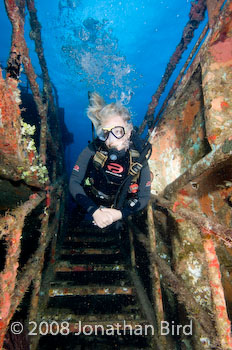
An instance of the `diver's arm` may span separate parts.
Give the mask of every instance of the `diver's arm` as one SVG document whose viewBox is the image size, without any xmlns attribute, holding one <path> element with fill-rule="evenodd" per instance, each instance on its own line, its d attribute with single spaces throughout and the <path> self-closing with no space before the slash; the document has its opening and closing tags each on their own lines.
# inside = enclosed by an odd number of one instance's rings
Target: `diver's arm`
<svg viewBox="0 0 232 350">
<path fill-rule="evenodd" d="M 88 146 L 83 150 L 79 156 L 73 169 L 72 172 L 69 183 L 69 188 L 70 192 L 77 203 L 85 209 L 88 213 L 92 215 L 98 208 L 98 207 L 86 194 L 82 185 L 82 183 L 85 177 L 86 172 L 90 158 L 94 155 L 95 152 L 89 148 L 92 146 Z"/>
<path fill-rule="evenodd" d="M 139 186 L 137 202 L 134 206 L 130 206 L 128 202 L 123 209 L 121 209 L 122 214 L 122 218 L 125 218 L 135 213 L 136 212 L 141 210 L 147 205 L 150 198 L 151 187 L 150 170 L 148 164 L 146 164 L 142 169 L 140 173 Z"/>
</svg>

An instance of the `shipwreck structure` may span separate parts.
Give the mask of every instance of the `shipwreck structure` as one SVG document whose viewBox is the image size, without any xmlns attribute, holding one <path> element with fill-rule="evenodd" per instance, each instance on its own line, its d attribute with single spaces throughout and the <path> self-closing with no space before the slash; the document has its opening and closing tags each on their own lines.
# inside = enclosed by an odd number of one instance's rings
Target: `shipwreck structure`
<svg viewBox="0 0 232 350">
<path fill-rule="evenodd" d="M 56 91 L 50 81 L 42 46 L 40 27 L 33 0 L 5 0 L 6 11 L 12 24 L 12 43 L 6 72 L 0 71 L 0 211 L 1 266 L 0 277 L 0 349 L 46 349 L 50 346 L 57 349 L 184 349 L 214 349 L 227 350 L 232 349 L 231 329 L 232 303 L 232 86 L 232 2 L 219 0 L 199 0 L 192 3 L 189 19 L 180 42 L 168 65 L 158 90 L 153 96 L 139 133 L 148 127 L 152 138 L 152 153 L 149 163 L 153 176 L 151 201 L 146 211 L 125 223 L 123 236 L 118 237 L 78 226 L 65 216 L 67 200 L 67 179 L 64 173 L 64 147 L 72 141 L 72 136 L 64 126 L 64 111 L 59 107 Z M 203 17 L 208 10 L 208 23 L 159 112 L 154 115 L 159 99 L 170 76 Z M 30 59 L 24 35 L 25 7 L 30 15 L 31 31 L 42 72 L 40 85 Z M 30 88 L 20 88 L 19 79 L 23 66 Z"/>
</svg>

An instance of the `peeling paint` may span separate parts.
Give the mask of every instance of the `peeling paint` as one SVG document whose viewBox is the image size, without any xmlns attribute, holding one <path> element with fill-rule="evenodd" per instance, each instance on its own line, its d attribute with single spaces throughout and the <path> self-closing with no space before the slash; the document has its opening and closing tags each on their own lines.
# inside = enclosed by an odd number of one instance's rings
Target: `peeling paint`
<svg viewBox="0 0 232 350">
<path fill-rule="evenodd" d="M 232 37 L 229 38 L 228 37 L 225 41 L 221 41 L 216 44 L 212 45 L 212 46 L 210 49 L 210 51 L 212 55 L 216 62 L 222 63 L 231 61 L 232 59 L 232 49 L 231 51 L 232 43 Z"/>
</svg>

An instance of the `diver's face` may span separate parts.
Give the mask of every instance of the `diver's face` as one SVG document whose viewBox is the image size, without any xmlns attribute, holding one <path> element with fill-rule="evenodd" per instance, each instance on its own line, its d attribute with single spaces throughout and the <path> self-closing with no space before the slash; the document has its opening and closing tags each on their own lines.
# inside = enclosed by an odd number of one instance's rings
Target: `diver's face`
<svg viewBox="0 0 232 350">
<path fill-rule="evenodd" d="M 108 148 L 116 148 L 117 150 L 121 150 L 125 148 L 125 143 L 129 138 L 131 133 L 127 131 L 127 122 L 123 120 L 121 116 L 117 115 L 112 115 L 106 120 L 102 122 L 102 129 L 106 138 L 105 143 Z"/>
</svg>

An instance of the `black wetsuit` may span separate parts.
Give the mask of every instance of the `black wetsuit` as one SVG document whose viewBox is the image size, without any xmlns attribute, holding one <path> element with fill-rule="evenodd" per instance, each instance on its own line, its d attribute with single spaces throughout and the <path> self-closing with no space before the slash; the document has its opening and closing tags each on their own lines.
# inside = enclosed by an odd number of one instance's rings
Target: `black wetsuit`
<svg viewBox="0 0 232 350">
<path fill-rule="evenodd" d="M 95 145 L 91 144 L 81 152 L 72 171 L 69 184 L 69 189 L 73 197 L 80 206 L 83 207 L 88 214 L 86 218 L 91 219 L 93 214 L 99 207 L 101 205 L 108 207 L 112 206 L 116 194 L 120 185 L 127 176 L 128 174 L 130 163 L 129 151 L 108 150 L 108 158 L 103 167 L 97 169 L 93 163 L 93 158 L 96 152 Z M 137 193 L 129 193 L 123 207 L 120 209 L 122 213 L 122 219 L 144 208 L 147 204 L 149 200 L 151 183 L 150 178 L 150 171 L 147 162 L 140 171 L 140 175 L 138 179 L 138 189 Z M 100 193 L 102 192 L 107 198 L 100 198 L 101 196 L 94 194 L 91 186 Z M 135 202 L 132 198 L 136 198 Z M 102 144 L 106 147 L 103 141 Z M 116 154 L 117 159 L 114 158 Z"/>
</svg>

